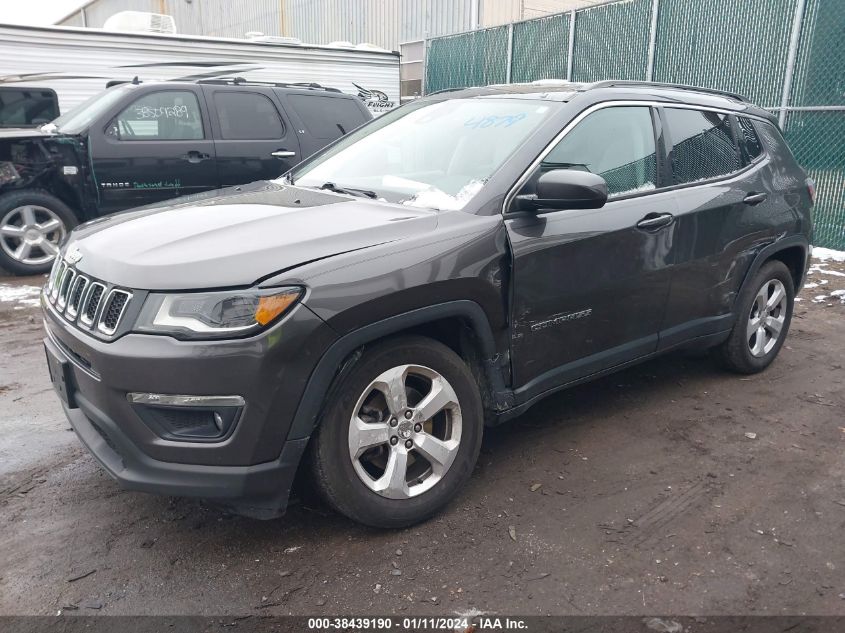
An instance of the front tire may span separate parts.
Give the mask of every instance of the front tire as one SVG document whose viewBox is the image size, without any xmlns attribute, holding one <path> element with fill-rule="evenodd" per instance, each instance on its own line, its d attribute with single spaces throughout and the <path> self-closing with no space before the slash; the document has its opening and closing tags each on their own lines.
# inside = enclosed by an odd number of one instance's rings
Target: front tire
<svg viewBox="0 0 845 633">
<path fill-rule="evenodd" d="M 41 274 L 49 271 L 60 244 L 70 230 L 78 224 L 78 220 L 70 208 L 59 199 L 42 190 L 8 192 L 0 197 L 0 266 L 15 275 L 32 275 Z"/>
<path fill-rule="evenodd" d="M 325 500 L 337 511 L 356 521 L 373 527 L 392 528 L 408 526 L 430 517 L 450 501 L 471 475 L 479 453 L 483 427 L 483 409 L 478 387 L 469 369 L 460 357 L 442 343 L 423 337 L 403 337 L 379 343 L 368 350 L 333 392 L 311 447 L 311 467 L 316 486 Z"/>
<path fill-rule="evenodd" d="M 773 260 L 764 264 L 738 298 L 736 320 L 730 337 L 715 350 L 724 367 L 739 373 L 748 374 L 760 372 L 770 365 L 782 347 L 790 326 L 794 303 L 794 283 L 790 271 L 783 262 Z"/>
</svg>

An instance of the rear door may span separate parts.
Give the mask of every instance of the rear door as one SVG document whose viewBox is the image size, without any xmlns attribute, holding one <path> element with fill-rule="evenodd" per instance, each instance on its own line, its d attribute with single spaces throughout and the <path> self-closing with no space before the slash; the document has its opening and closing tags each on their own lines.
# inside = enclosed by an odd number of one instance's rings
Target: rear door
<svg viewBox="0 0 845 633">
<path fill-rule="evenodd" d="M 277 178 L 302 160 L 296 132 L 271 89 L 255 86 L 243 87 L 204 85 L 204 89 L 211 113 L 216 148 L 218 173 L 223 186 L 243 184 L 255 181 Z"/>
<path fill-rule="evenodd" d="M 301 123 L 300 138 L 303 160 L 332 142 L 373 118 L 371 114 L 359 99 L 349 96 L 316 92 L 296 91 L 278 91 L 287 111 L 298 118 Z"/>
<path fill-rule="evenodd" d="M 654 191 L 659 185 L 661 135 L 655 133 L 651 107 L 625 105 L 599 108 L 582 119 L 544 158 L 520 193 L 533 193 L 531 188 L 541 172 L 553 169 L 587 170 L 605 178 L 611 196 L 603 208 L 586 210 L 559 210 L 538 215 L 513 213 L 505 221 L 514 257 L 512 313 L 513 333 L 512 356 L 515 383 L 532 394 L 655 351 L 669 287 L 669 260 L 674 197 L 671 191 Z"/>
<path fill-rule="evenodd" d="M 660 347 L 669 347 L 688 339 L 724 331 L 732 326 L 731 312 L 736 292 L 757 247 L 771 237 L 767 235 L 773 229 L 770 221 L 777 213 L 769 193 L 772 187 L 764 153 L 751 121 L 743 116 L 741 128 L 732 114 L 708 109 L 665 107 L 663 113 L 670 150 L 669 159 L 677 203 L 672 282 Z"/>
<path fill-rule="evenodd" d="M 208 118 L 202 106 L 202 93 L 192 86 L 170 89 L 163 88 L 146 92 L 140 96 L 133 92 L 134 99 L 120 107 L 104 128 L 92 128 L 89 135 L 94 174 L 99 194 L 99 212 L 103 214 L 216 188 L 218 183 L 214 159 L 214 144 L 211 138 Z"/>
</svg>

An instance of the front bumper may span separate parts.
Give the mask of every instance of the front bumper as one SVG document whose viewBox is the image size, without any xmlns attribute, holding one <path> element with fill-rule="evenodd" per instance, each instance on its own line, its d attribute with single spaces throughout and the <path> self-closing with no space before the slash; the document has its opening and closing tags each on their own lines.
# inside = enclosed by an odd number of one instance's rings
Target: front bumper
<svg viewBox="0 0 845 633">
<path fill-rule="evenodd" d="M 108 473 L 125 489 L 174 496 L 197 497 L 217 502 L 242 515 L 263 519 L 274 518 L 284 513 L 297 468 L 308 441 L 304 439 L 285 442 L 280 456 L 273 461 L 252 466 L 221 466 L 171 463 L 152 459 L 137 448 L 120 429 L 120 425 L 107 417 L 78 391 L 76 396 L 79 409 L 64 409 L 70 423 L 84 445 Z"/>
<path fill-rule="evenodd" d="M 129 334 L 110 342 L 96 340 L 59 317 L 49 305 L 44 305 L 46 336 L 45 343 L 52 353 L 70 364 L 70 389 L 78 408 L 64 408 L 77 435 L 108 473 L 125 488 L 169 495 L 208 498 L 251 517 L 270 518 L 283 513 L 298 464 L 309 438 L 287 440 L 288 432 L 313 365 L 336 336 L 326 324 L 300 303 L 276 326 L 252 338 L 226 341 L 180 341 L 164 336 Z M 198 442 L 164 439 L 148 426 L 127 401 L 128 392 L 204 395 L 241 395 L 247 402 L 232 433 L 219 442 Z"/>
</svg>

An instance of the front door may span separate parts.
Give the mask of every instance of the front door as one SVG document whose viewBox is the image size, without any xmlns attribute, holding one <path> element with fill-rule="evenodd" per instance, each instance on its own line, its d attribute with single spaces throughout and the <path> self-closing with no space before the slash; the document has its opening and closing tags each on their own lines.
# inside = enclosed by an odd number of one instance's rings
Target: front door
<svg viewBox="0 0 845 633">
<path fill-rule="evenodd" d="M 156 90 L 138 97 L 125 107 L 109 122 L 104 131 L 92 130 L 90 137 L 94 176 L 98 187 L 100 213 L 105 214 L 220 187 L 215 162 L 215 148 L 210 132 L 210 126 L 201 106 L 202 93 L 198 89 L 180 88 Z"/>
<path fill-rule="evenodd" d="M 277 178 L 302 160 L 296 132 L 284 113 L 272 89 L 252 86 L 235 90 L 227 86 L 205 85 L 204 90 L 211 110 L 220 179 L 223 186 L 227 186 Z"/>
<path fill-rule="evenodd" d="M 523 214 L 505 218 L 514 258 L 512 312 L 513 333 L 512 360 L 516 392 L 526 397 L 655 351 L 669 285 L 669 260 L 672 236 L 671 227 L 675 206 L 673 192 L 649 192 L 658 187 L 658 138 L 655 134 L 652 109 L 646 106 L 615 106 L 598 109 L 581 120 L 544 158 L 520 193 L 530 193 L 540 173 L 553 169 L 577 169 L 599 174 L 608 182 L 609 200 L 602 209 L 554 211 L 539 215 Z"/>
</svg>

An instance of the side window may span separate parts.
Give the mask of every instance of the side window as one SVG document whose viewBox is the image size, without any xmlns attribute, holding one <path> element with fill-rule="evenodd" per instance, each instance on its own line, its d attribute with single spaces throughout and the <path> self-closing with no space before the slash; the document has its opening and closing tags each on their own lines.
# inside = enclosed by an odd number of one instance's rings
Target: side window
<svg viewBox="0 0 845 633">
<path fill-rule="evenodd" d="M 139 98 L 121 112 L 115 120 L 116 132 L 119 139 L 124 140 L 191 140 L 204 138 L 200 107 L 196 95 L 189 91 L 161 91 L 148 94 Z"/>
<path fill-rule="evenodd" d="M 297 114 L 302 120 L 309 134 L 315 138 L 326 141 L 334 140 L 347 133 L 364 123 L 367 119 L 354 100 L 346 98 L 320 96 L 314 95 L 289 94 L 288 100 Z"/>
<path fill-rule="evenodd" d="M 214 100 L 221 128 L 221 138 L 228 140 L 264 140 L 281 139 L 284 135 L 284 127 L 278 111 L 272 101 L 266 96 L 258 93 L 246 92 L 229 92 L 223 91 L 214 93 Z"/>
<path fill-rule="evenodd" d="M 0 127 L 12 127 L 33 126 L 49 122 L 59 116 L 59 111 L 57 97 L 54 91 L 49 89 L 29 88 L 12 88 L 0 87 Z"/>
<path fill-rule="evenodd" d="M 729 174 L 740 168 L 740 158 L 731 130 L 731 121 L 729 115 L 708 111 L 691 109 L 665 108 L 665 114 L 673 147 L 669 157 L 675 184 L 681 184 L 706 180 Z"/>
<path fill-rule="evenodd" d="M 755 159 L 762 154 L 762 145 L 751 120 L 746 117 L 737 117 L 738 125 L 740 133 L 740 143 L 744 165 L 750 164 Z"/>
<path fill-rule="evenodd" d="M 542 173 L 555 169 L 570 169 L 588 171 L 601 176 L 606 180 L 610 197 L 656 188 L 657 163 L 654 131 L 650 108 L 637 106 L 620 106 L 601 109 L 589 115 L 574 127 L 551 151 L 542 162 L 537 177 Z"/>
</svg>

